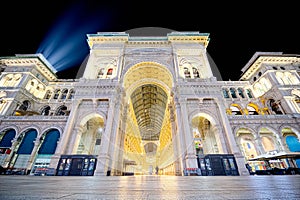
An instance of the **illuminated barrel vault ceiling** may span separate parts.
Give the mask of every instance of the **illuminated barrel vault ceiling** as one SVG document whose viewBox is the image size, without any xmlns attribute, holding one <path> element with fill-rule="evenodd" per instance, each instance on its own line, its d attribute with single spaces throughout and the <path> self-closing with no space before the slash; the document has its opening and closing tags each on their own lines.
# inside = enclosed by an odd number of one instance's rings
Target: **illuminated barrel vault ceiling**
<svg viewBox="0 0 300 200">
<path fill-rule="evenodd" d="M 171 132 L 169 118 L 169 112 L 167 108 L 170 91 L 172 87 L 172 76 L 165 66 L 161 66 L 160 64 L 151 62 L 142 62 L 130 68 L 124 76 L 124 85 L 130 107 L 126 124 L 126 141 L 128 145 L 125 149 L 127 152 L 138 153 L 154 153 L 166 146 L 167 143 L 171 141 Z"/>
<path fill-rule="evenodd" d="M 131 98 L 135 115 L 138 123 L 141 136 L 142 140 L 148 140 L 152 141 L 159 140 L 160 131 L 162 127 L 162 123 L 164 118 L 167 100 L 167 94 L 159 87 L 151 84 L 147 84 L 139 87 L 132 93 Z"/>
</svg>

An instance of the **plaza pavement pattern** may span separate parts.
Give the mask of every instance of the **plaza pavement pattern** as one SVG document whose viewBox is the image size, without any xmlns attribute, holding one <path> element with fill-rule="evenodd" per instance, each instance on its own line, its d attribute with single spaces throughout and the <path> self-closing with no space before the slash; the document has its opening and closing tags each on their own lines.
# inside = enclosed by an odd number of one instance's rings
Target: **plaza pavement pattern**
<svg viewBox="0 0 300 200">
<path fill-rule="evenodd" d="M 159 176 L 155 175 L 143 176 L 46 176 L 0 175 L 0 199 L 3 200 L 51 200 L 55 199 L 82 200 L 110 199 L 123 200 L 195 200 L 199 199 L 220 200 L 226 200 L 230 199 L 239 200 L 300 200 L 300 175 L 272 175 L 250 176 Z"/>
</svg>

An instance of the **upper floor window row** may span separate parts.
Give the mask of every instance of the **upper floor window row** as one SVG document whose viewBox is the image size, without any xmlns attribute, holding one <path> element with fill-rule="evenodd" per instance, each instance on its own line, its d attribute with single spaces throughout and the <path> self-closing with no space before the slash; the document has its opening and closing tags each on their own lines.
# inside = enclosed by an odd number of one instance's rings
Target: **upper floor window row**
<svg viewBox="0 0 300 200">
<path fill-rule="evenodd" d="M 243 98 L 243 99 L 247 97 L 248 98 L 253 98 L 253 96 L 251 90 L 249 89 L 244 90 L 243 88 L 239 87 L 240 88 L 236 88 L 230 87 L 232 88 L 223 88 L 222 90 L 224 99 L 225 98 Z"/>
<path fill-rule="evenodd" d="M 278 81 L 281 85 L 296 85 L 300 83 L 300 82 L 297 76 L 295 76 L 297 75 L 290 72 L 276 72 L 276 77 Z"/>
<path fill-rule="evenodd" d="M 53 91 L 49 90 L 47 90 L 45 94 L 44 99 L 59 99 L 63 100 L 68 99 L 73 99 L 75 91 L 73 90 L 75 89 L 69 89 L 65 88 L 63 89 L 57 89 Z"/>
</svg>

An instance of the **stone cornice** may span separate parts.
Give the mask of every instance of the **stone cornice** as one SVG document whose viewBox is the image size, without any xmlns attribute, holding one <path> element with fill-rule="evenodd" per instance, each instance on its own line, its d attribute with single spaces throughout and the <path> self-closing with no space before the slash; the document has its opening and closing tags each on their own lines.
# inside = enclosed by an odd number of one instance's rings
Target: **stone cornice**
<svg viewBox="0 0 300 200">
<path fill-rule="evenodd" d="M 242 70 L 243 71 L 243 75 L 241 76 L 240 80 L 247 80 L 251 78 L 260 68 L 262 64 L 289 64 L 296 63 L 300 62 L 300 60 L 299 56 L 293 55 L 285 55 L 277 53 L 279 55 L 267 55 L 267 53 L 265 53 L 262 55 L 261 55 L 258 53 L 257 52 Z"/>
<path fill-rule="evenodd" d="M 5 122 L 3 121 L 9 122 L 7 121 L 16 122 L 23 122 L 27 121 L 32 122 L 38 122 L 43 123 L 59 121 L 62 122 L 66 122 L 68 118 L 68 116 L 45 116 L 38 115 L 34 116 L 0 116 L 1 121 Z"/>
<path fill-rule="evenodd" d="M 160 40 L 154 41 L 156 40 L 151 40 L 147 39 L 149 40 L 134 40 L 128 41 L 127 45 L 129 46 L 131 45 L 135 47 L 137 46 L 135 45 L 144 45 L 156 47 L 164 46 L 169 44 L 169 41 Z"/>
<path fill-rule="evenodd" d="M 45 77 L 50 81 L 54 81 L 57 80 L 57 76 L 55 75 L 56 71 L 46 59 L 40 54 L 36 54 L 30 55 L 25 54 L 23 55 L 17 55 L 14 57 L 4 57 L 0 58 L 0 64 L 3 64 L 7 66 L 5 67 L 12 67 L 19 66 L 17 67 L 28 66 L 35 66 L 38 71 Z"/>
<path fill-rule="evenodd" d="M 295 124 L 295 120 L 298 118 L 300 118 L 300 115 L 298 114 L 289 114 L 287 115 L 237 115 L 239 116 L 233 115 L 229 115 L 227 116 L 229 120 L 232 125 L 237 124 L 242 124 L 240 125 L 249 124 L 280 124 L 284 123 L 291 124 Z"/>
<path fill-rule="evenodd" d="M 210 39 L 208 33 L 189 32 L 188 32 L 173 32 L 169 34 L 168 35 L 168 40 L 172 42 L 176 42 L 191 43 L 199 43 L 206 47 L 207 47 Z"/>
<path fill-rule="evenodd" d="M 106 32 L 108 33 L 104 32 L 102 33 L 100 32 L 96 34 L 87 34 L 88 39 L 87 40 L 88 44 L 91 50 L 95 44 L 108 43 L 124 43 L 128 41 L 129 36 L 127 33 L 123 32 L 111 32 L 113 33 Z"/>
</svg>

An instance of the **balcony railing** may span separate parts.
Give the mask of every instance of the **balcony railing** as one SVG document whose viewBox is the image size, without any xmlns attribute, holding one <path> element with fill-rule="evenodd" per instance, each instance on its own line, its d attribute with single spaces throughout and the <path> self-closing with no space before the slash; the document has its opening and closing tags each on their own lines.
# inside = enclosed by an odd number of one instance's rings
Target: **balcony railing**
<svg viewBox="0 0 300 200">
<path fill-rule="evenodd" d="M 26 121 L 50 121 L 48 120 L 55 121 L 67 121 L 68 117 L 69 116 L 49 116 L 39 115 L 35 115 L 33 116 L 0 116 L 0 120 L 3 121 L 10 121 L 14 120 L 19 121 L 19 120 Z"/>
</svg>

